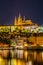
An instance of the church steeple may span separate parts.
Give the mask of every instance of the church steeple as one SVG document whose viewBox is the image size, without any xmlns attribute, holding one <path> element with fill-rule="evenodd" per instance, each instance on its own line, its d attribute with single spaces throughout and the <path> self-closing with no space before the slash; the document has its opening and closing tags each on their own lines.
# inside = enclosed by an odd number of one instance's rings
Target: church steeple
<svg viewBox="0 0 43 65">
<path fill-rule="evenodd" d="M 17 22 L 16 16 L 15 15 L 14 24 L 15 26 Z"/>
<path fill-rule="evenodd" d="M 20 25 L 22 21 L 21 14 L 19 12 L 18 23 Z"/>
<path fill-rule="evenodd" d="M 19 18 L 21 18 L 21 14 L 19 12 Z"/>
</svg>

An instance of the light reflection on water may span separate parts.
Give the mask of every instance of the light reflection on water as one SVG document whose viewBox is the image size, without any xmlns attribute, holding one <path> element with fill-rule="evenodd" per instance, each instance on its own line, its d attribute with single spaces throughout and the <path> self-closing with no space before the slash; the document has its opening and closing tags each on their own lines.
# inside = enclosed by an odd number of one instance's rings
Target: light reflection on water
<svg viewBox="0 0 43 65">
<path fill-rule="evenodd" d="M 0 50 L 0 65 L 43 65 L 43 51 L 37 51 L 25 50 L 20 50 L 17 49 L 13 50 Z"/>
</svg>

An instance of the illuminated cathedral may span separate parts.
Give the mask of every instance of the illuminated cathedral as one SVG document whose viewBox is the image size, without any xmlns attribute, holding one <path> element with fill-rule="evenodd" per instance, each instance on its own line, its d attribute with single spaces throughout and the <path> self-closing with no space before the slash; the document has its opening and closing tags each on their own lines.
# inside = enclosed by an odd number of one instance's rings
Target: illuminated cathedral
<svg viewBox="0 0 43 65">
<path fill-rule="evenodd" d="M 5 26 L 7 25 L 0 26 L 0 32 L 4 31 L 2 30 L 5 29 L 3 30 L 10 29 L 8 30 L 12 29 L 11 30 L 10 32 L 14 32 L 13 31 L 16 26 L 17 28 L 22 30 L 23 29 L 33 29 L 38 27 L 38 24 L 33 23 L 31 20 L 26 20 L 24 15 L 24 17 L 23 19 L 19 13 L 19 15 L 17 19 L 15 15 L 14 21 L 14 25 L 9 25 Z"/>
<path fill-rule="evenodd" d="M 27 29 L 29 29 L 31 27 L 32 28 L 33 27 L 37 27 L 39 25 L 34 23 L 30 20 L 26 20 L 24 15 L 24 19 L 23 17 L 22 19 L 20 13 L 18 18 L 15 17 L 14 22 L 14 26 L 16 26 L 20 29 L 24 29 L 22 28 Z"/>
</svg>

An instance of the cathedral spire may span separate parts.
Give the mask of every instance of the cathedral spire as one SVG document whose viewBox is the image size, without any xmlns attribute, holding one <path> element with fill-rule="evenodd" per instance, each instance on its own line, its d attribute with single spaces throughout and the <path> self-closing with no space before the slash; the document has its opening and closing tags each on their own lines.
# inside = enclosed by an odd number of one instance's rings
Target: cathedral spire
<svg viewBox="0 0 43 65">
<path fill-rule="evenodd" d="M 15 15 L 14 24 L 15 26 L 17 21 L 16 17 Z"/>
<path fill-rule="evenodd" d="M 19 18 L 21 18 L 21 14 L 19 12 Z"/>
</svg>

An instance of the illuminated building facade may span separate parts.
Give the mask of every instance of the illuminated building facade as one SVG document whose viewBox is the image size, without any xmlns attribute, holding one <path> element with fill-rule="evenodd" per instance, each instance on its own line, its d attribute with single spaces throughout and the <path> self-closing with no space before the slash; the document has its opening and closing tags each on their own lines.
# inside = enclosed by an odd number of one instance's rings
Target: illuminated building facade
<svg viewBox="0 0 43 65">
<path fill-rule="evenodd" d="M 22 20 L 20 13 L 18 18 L 17 20 L 15 16 L 14 22 L 14 26 L 16 26 L 20 29 L 29 29 L 27 30 L 33 29 L 38 27 L 38 25 L 34 23 L 30 20 L 26 20 L 24 15 L 24 18 Z"/>
<path fill-rule="evenodd" d="M 31 32 L 29 33 L 34 33 L 32 32 L 37 33 L 38 33 L 42 32 L 43 34 L 43 27 L 37 26 L 39 25 L 34 23 L 30 20 L 26 20 L 25 17 L 22 19 L 20 13 L 18 18 L 15 17 L 14 21 L 14 25 L 8 26 L 0 26 L 0 32 L 12 32 L 16 29 L 14 28 L 18 29 L 17 28 L 20 30 L 30 30 Z M 34 43 L 36 45 L 40 45 L 38 44 L 43 45 L 43 35 L 41 36 L 42 35 L 38 36 L 30 36 L 29 41 Z"/>
<path fill-rule="evenodd" d="M 25 15 L 23 19 L 22 20 L 20 13 L 19 16 L 16 20 L 16 16 L 14 20 L 14 25 L 9 25 L 5 26 L 7 25 L 0 26 L 0 32 L 4 31 L 3 32 L 5 31 L 8 32 L 6 31 L 13 32 L 16 27 L 21 30 L 25 29 L 26 30 L 32 30 L 37 28 L 38 26 L 38 25 L 34 23 L 30 20 L 25 20 Z"/>
</svg>

